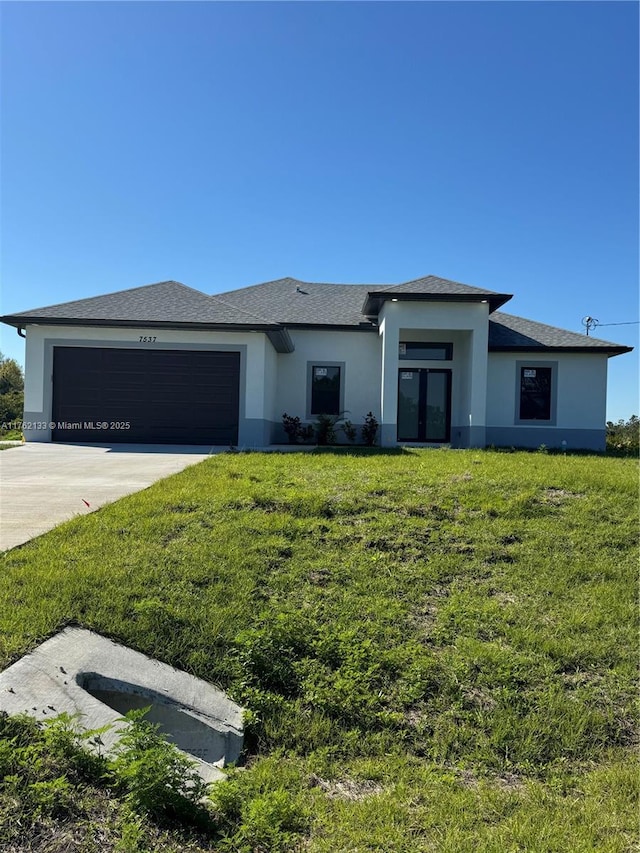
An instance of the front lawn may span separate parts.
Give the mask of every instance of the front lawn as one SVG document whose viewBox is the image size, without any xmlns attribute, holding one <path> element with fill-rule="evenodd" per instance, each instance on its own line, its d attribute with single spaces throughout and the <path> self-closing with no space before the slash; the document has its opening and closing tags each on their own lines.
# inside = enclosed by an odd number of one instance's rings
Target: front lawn
<svg viewBox="0 0 640 853">
<path fill-rule="evenodd" d="M 637 835 L 637 762 L 634 750 L 638 650 L 636 616 L 637 550 L 637 462 L 629 459 L 520 453 L 426 450 L 384 453 L 230 454 L 214 457 L 131 497 L 71 522 L 3 556 L 0 577 L 0 667 L 4 667 L 71 620 L 217 684 L 247 708 L 247 767 L 216 793 L 218 831 L 186 838 L 156 825 L 137 840 L 125 804 L 98 786 L 88 812 L 102 807 L 109 827 L 102 850 L 233 850 L 379 851 L 383 853 L 506 851 L 630 851 Z M 22 836 L 55 838 L 60 826 L 73 825 L 79 851 L 93 850 L 88 818 L 74 817 L 73 809 L 34 811 L 23 804 Z M 0 792 L 0 818 L 15 793 Z"/>
</svg>

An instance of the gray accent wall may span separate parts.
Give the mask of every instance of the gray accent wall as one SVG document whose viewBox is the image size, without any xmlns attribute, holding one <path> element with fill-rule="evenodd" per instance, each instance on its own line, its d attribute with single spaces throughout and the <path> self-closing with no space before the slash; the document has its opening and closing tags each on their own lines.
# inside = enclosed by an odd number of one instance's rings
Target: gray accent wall
<svg viewBox="0 0 640 853">
<path fill-rule="evenodd" d="M 451 430 L 451 446 L 454 448 L 484 448 L 486 445 L 486 428 L 483 426 L 458 426 L 452 425 Z"/>
<path fill-rule="evenodd" d="M 24 415 L 24 420 L 23 433 L 26 441 L 33 442 L 49 442 L 51 439 L 50 414 L 50 407 L 48 413 L 42 412 L 29 411 L 25 410 Z"/>
<path fill-rule="evenodd" d="M 449 446 L 456 449 L 477 448 L 484 448 L 486 445 L 486 428 L 483 426 L 458 426 L 452 425 Z M 382 441 L 382 446 L 391 447 L 400 445 L 409 447 L 414 446 L 426 446 L 437 447 L 442 445 L 438 443 L 402 442 L 398 442 L 396 437 L 397 433 L 397 428 L 396 424 L 383 424 L 381 429 Z M 448 443 L 442 443 L 446 446 Z"/>
<path fill-rule="evenodd" d="M 245 418 L 240 421 L 239 427 L 238 446 L 241 450 L 244 447 L 250 448 L 255 447 L 265 447 L 272 443 L 272 435 L 273 425 L 271 421 L 264 419 L 247 419 Z"/>
<path fill-rule="evenodd" d="M 549 448 L 563 448 L 562 441 L 566 441 L 566 450 L 589 450 L 603 452 L 606 446 L 606 431 L 594 429 L 571 429 L 542 426 L 538 427 L 516 426 L 512 427 L 486 427 L 486 441 L 488 446 L 524 448 L 537 448 L 543 445 Z"/>
</svg>

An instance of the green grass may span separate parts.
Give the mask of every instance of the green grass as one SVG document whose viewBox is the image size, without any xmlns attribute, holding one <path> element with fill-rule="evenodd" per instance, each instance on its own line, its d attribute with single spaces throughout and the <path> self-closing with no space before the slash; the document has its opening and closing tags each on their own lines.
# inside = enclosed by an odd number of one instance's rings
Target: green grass
<svg viewBox="0 0 640 853">
<path fill-rule="evenodd" d="M 197 838 L 198 849 L 234 851 L 286 850 L 333 851 L 631 851 L 637 836 L 637 760 L 633 745 L 637 719 L 637 463 L 632 459 L 470 451 L 353 452 L 331 451 L 308 454 L 229 454 L 216 457 L 93 514 L 79 518 L 4 556 L 0 570 L 0 663 L 3 667 L 71 620 L 220 685 L 247 708 L 247 767 L 215 794 L 219 830 L 207 841 Z M 146 847 L 114 830 L 102 849 L 191 849 L 162 829 Z M 105 821 L 116 827 L 117 799 L 110 798 Z"/>
</svg>

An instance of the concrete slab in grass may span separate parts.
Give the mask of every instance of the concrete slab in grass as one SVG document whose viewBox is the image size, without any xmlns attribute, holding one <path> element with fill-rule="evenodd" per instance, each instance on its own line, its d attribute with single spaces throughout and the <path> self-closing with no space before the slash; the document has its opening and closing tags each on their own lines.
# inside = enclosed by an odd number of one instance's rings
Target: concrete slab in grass
<svg viewBox="0 0 640 853">
<path fill-rule="evenodd" d="M 101 737 L 105 751 L 113 749 L 126 722 L 118 721 L 127 710 L 151 706 L 146 719 L 161 726 L 161 731 L 195 762 L 197 771 L 206 782 L 223 777 L 220 767 L 239 758 L 243 742 L 242 709 L 213 685 L 85 629 L 67 628 L 44 643 L 0 674 L 0 709 L 12 715 L 25 713 L 39 721 L 50 719 L 63 712 L 78 716 L 79 725 L 88 730 L 111 726 Z"/>
</svg>

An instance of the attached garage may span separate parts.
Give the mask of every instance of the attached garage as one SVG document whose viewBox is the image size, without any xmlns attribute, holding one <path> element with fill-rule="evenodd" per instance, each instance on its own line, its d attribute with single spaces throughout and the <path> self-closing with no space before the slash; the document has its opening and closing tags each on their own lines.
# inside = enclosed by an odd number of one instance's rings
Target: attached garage
<svg viewBox="0 0 640 853">
<path fill-rule="evenodd" d="M 211 445 L 238 444 L 240 352 L 203 350 L 68 346 L 55 346 L 53 350 L 53 391 L 52 420 L 55 425 L 51 433 L 52 441 L 192 444 Z"/>
<path fill-rule="evenodd" d="M 327 401 L 317 403 L 314 377 L 330 373 L 337 382 L 333 397 L 357 419 L 370 409 L 380 420 L 380 444 L 450 442 L 455 446 L 541 446 L 604 449 L 607 358 L 632 349 L 496 311 L 512 297 L 431 276 L 398 285 L 338 285 L 301 282 L 289 277 L 211 296 L 170 280 L 0 317 L 26 338 L 23 434 L 27 442 L 174 443 L 260 448 L 283 440 L 282 412 L 312 420 Z M 398 419 L 398 371 L 420 377 L 419 405 L 437 390 L 435 408 L 444 413 L 440 429 L 404 430 Z M 523 410 L 523 376 L 532 366 L 547 376 L 545 405 L 538 413 Z M 434 392 L 432 376 L 441 379 Z"/>
</svg>

